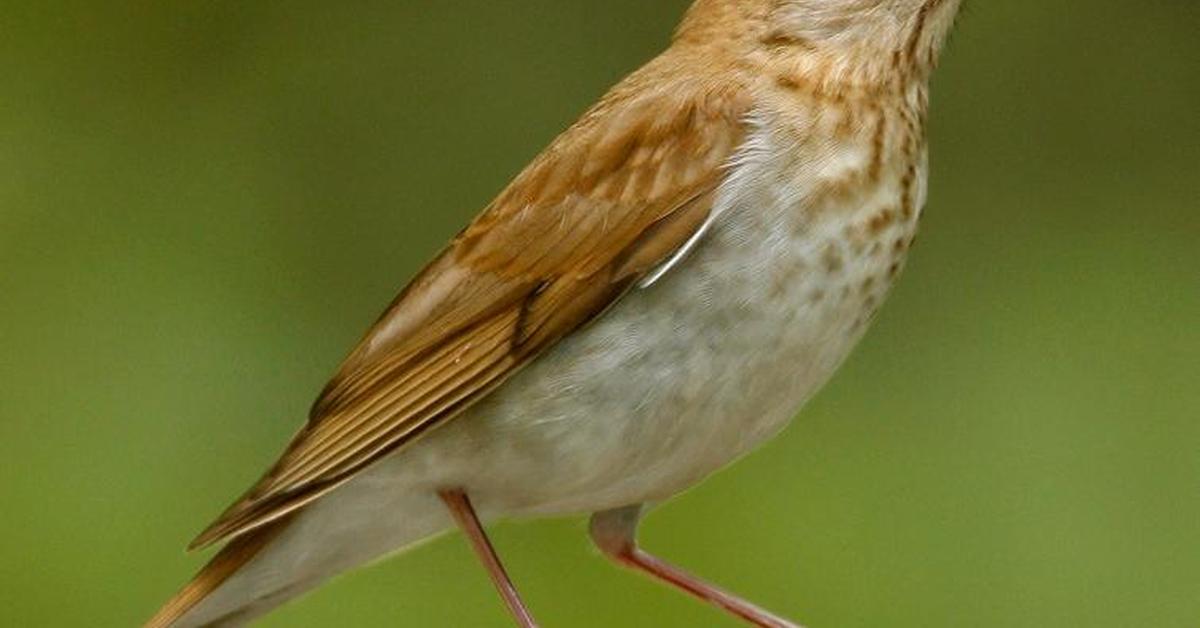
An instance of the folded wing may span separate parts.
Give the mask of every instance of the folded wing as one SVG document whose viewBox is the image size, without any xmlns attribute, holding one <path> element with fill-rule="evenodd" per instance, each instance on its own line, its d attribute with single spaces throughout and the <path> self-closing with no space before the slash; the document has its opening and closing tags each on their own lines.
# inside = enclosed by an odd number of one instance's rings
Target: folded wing
<svg viewBox="0 0 1200 628">
<path fill-rule="evenodd" d="M 709 216 L 724 167 L 741 139 L 745 100 L 742 91 L 727 84 L 719 91 L 701 84 L 648 86 L 658 77 L 653 64 L 621 84 L 541 155 L 403 291 L 343 364 L 315 404 L 309 420 L 268 473 L 192 543 L 198 547 L 241 534 L 289 514 L 340 485 L 364 467 L 459 414 L 553 344 L 603 311 L 641 278 L 667 260 L 700 230 Z"/>
</svg>

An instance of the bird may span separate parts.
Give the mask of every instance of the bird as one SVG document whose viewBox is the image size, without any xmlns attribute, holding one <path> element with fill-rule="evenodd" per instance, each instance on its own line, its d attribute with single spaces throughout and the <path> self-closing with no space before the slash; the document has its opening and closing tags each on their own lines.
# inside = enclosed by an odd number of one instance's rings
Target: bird
<svg viewBox="0 0 1200 628">
<path fill-rule="evenodd" d="M 495 520 L 590 515 L 589 535 L 603 556 L 688 593 L 755 626 L 799 625 L 658 558 L 637 544 L 637 528 L 643 514 L 773 438 L 826 382 L 861 338 L 905 264 L 927 198 L 929 81 L 959 12 L 960 0 L 694 0 L 664 51 L 618 83 L 530 163 L 410 282 L 344 360 L 277 462 L 192 542 L 192 549 L 224 544 L 207 565 L 147 622 L 149 628 L 244 625 L 333 576 L 455 529 L 462 530 L 518 626 L 538 625 L 488 538 L 484 526 Z"/>
</svg>

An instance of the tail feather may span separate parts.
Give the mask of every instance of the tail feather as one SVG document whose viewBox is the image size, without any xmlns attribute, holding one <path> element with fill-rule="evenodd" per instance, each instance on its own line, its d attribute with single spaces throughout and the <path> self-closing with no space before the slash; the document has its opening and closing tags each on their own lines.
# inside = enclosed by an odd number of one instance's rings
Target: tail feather
<svg viewBox="0 0 1200 628">
<path fill-rule="evenodd" d="M 235 573 L 249 562 L 287 526 L 290 518 L 284 518 L 255 529 L 234 539 L 218 552 L 214 558 L 199 571 L 196 576 L 173 597 L 145 624 L 145 628 L 169 628 L 211 594 Z"/>
<path fill-rule="evenodd" d="M 400 462 L 380 463 L 324 497 L 292 513 L 234 536 L 223 549 L 144 626 L 148 628 L 185 628 L 241 626 L 308 591 L 337 574 L 399 552 L 454 527 L 443 504 L 429 486 L 424 465 L 418 464 L 415 472 Z"/>
</svg>

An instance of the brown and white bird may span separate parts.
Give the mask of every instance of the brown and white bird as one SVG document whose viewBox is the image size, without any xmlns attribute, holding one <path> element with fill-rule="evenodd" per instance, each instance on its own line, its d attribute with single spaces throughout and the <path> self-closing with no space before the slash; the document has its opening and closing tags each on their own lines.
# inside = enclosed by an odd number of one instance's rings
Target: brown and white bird
<svg viewBox="0 0 1200 628">
<path fill-rule="evenodd" d="M 543 152 L 405 289 L 345 361 L 278 462 L 193 543 L 193 548 L 228 541 L 214 559 L 148 623 L 152 627 L 239 625 L 337 574 L 457 526 L 466 532 L 520 625 L 535 625 L 482 532 L 481 520 L 592 514 L 591 535 L 603 553 L 764 627 L 794 625 L 641 551 L 634 540 L 639 516 L 648 505 L 666 500 L 771 438 L 828 379 L 862 335 L 905 262 L 925 197 L 927 82 L 959 8 L 960 0 L 697 0 L 687 13 L 669 49 L 621 82 Z"/>
</svg>

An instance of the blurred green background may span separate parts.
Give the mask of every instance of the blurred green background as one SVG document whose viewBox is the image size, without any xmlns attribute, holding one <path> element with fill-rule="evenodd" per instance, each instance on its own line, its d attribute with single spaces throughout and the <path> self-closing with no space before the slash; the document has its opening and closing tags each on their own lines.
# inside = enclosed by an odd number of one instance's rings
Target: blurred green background
<svg viewBox="0 0 1200 628">
<path fill-rule="evenodd" d="M 0 415 L 0 626 L 131 626 L 143 620 L 203 562 L 181 551 L 188 540 L 271 462 L 340 358 L 408 277 L 556 133 L 610 85 L 662 47 L 687 1 L 604 0 L 459 1 L 455 2 L 6 2 L 0 37 Z M 652 514 L 642 535 L 647 547 L 811 627 L 1200 626 L 1200 10 L 1194 2 L 1099 0 L 978 0 L 970 4 L 934 85 L 932 193 L 920 245 L 890 305 L 846 368 L 779 441 Z M 499 524 L 494 539 L 545 626 L 733 626 L 718 613 L 605 563 L 589 547 L 581 520 Z M 509 622 L 464 542 L 452 536 L 337 581 L 266 619 L 265 626 L 506 626 Z"/>
</svg>

